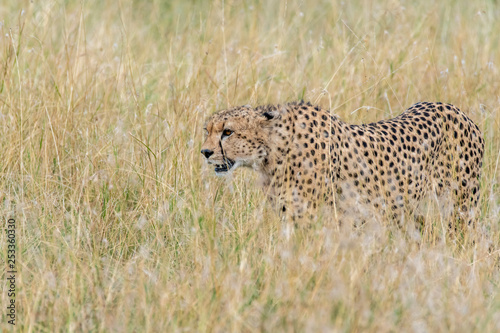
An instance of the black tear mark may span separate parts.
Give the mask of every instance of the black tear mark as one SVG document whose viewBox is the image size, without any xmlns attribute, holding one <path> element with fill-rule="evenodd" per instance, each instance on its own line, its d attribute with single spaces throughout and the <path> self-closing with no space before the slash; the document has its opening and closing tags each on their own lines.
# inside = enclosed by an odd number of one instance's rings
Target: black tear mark
<svg viewBox="0 0 500 333">
<path fill-rule="evenodd" d="M 222 145 L 222 140 L 219 140 L 219 144 L 223 158 L 223 160 L 227 168 L 229 166 L 227 162 L 227 157 L 225 155 Z"/>
</svg>

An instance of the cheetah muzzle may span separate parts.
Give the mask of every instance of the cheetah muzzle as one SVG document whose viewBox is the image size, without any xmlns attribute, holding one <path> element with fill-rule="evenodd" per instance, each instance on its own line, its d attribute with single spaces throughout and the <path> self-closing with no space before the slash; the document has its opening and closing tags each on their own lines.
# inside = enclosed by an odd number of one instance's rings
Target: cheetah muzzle
<svg viewBox="0 0 500 333">
<path fill-rule="evenodd" d="M 355 125 L 347 124 L 329 111 L 302 102 L 282 105 L 271 105 L 255 107 L 242 106 L 220 111 L 209 118 L 205 126 L 206 138 L 201 151 L 209 164 L 213 165 L 216 175 L 226 175 L 241 166 L 253 168 L 258 174 L 271 202 L 279 212 L 294 220 L 312 216 L 320 205 L 332 208 L 341 221 L 347 217 L 359 219 L 377 214 L 382 214 L 396 218 L 407 212 L 412 212 L 426 196 L 445 198 L 444 202 L 452 203 L 443 209 L 445 213 L 470 222 L 478 215 L 476 211 L 479 198 L 479 183 L 485 142 L 477 125 L 466 115 L 454 106 L 442 103 L 417 103 L 395 118 L 368 124 Z"/>
</svg>

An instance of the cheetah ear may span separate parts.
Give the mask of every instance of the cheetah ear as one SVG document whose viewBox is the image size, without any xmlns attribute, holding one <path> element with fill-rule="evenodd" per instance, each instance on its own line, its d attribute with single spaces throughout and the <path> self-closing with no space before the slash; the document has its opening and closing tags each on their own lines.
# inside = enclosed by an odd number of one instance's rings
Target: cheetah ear
<svg viewBox="0 0 500 333">
<path fill-rule="evenodd" d="M 264 112 L 262 115 L 268 120 L 274 119 L 277 116 L 271 113 L 273 112 Z"/>
<path fill-rule="evenodd" d="M 281 117 L 286 111 L 286 109 L 282 107 L 278 107 L 278 108 L 271 109 L 267 109 L 265 112 L 261 113 L 261 117 L 262 115 L 267 121 L 276 119 L 281 119 Z"/>
</svg>

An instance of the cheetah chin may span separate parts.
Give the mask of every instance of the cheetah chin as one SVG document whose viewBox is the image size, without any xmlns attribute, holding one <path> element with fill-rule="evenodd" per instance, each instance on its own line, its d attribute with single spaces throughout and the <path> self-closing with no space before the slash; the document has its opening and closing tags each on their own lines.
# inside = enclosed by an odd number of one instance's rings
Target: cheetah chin
<svg viewBox="0 0 500 333">
<path fill-rule="evenodd" d="M 236 169 L 238 165 L 239 164 L 234 161 L 228 158 L 225 158 L 223 164 L 218 164 L 217 162 L 209 161 L 209 165 L 210 164 L 214 165 L 214 170 L 216 175 L 219 176 L 225 176 L 227 175 L 235 169 Z"/>
</svg>

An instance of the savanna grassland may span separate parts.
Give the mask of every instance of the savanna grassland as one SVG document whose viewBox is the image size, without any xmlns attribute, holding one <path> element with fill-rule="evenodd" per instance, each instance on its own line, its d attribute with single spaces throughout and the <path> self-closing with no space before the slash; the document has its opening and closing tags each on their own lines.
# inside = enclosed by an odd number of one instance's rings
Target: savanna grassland
<svg viewBox="0 0 500 333">
<path fill-rule="evenodd" d="M 101 331 L 106 332 L 232 331 L 447 332 L 491 332 L 500 331 L 500 199 L 499 195 L 500 111 L 500 1 L 492 1 L 194 1 L 1 1 L 0 12 L 0 215 L 4 222 L 13 217 L 17 224 L 16 331 L 31 332 Z M 264 193 L 255 184 L 256 175 L 250 170 L 237 170 L 231 180 L 216 177 L 200 153 L 205 119 L 217 110 L 236 105 L 288 102 L 303 99 L 332 110 L 343 119 L 356 124 L 395 116 L 417 101 L 441 101 L 457 105 L 478 124 L 486 140 L 479 222 L 460 236 L 449 235 L 444 220 L 429 208 L 421 233 L 413 227 L 398 227 L 387 221 L 356 230 L 341 228 L 325 216 L 290 234 L 266 202 Z M 1 331 L 12 329 L 7 322 L 7 280 L 1 279 Z M 6 262 L 7 235 L 0 233 L 0 254 Z"/>
</svg>

